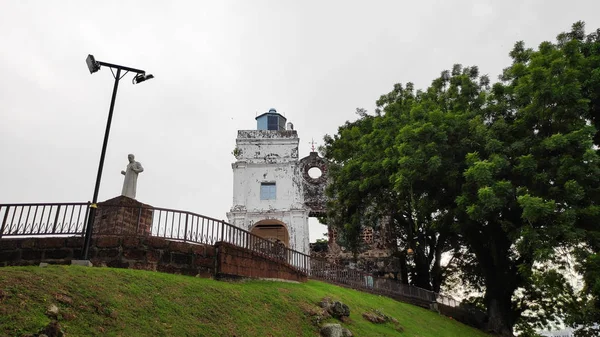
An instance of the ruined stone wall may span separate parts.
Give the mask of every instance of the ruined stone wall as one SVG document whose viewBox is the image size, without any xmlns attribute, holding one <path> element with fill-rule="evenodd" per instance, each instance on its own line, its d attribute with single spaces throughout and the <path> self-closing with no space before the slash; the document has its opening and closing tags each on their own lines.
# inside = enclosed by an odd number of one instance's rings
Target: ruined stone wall
<svg viewBox="0 0 600 337">
<path fill-rule="evenodd" d="M 400 275 L 400 269 L 399 260 L 393 256 L 395 251 L 395 247 L 391 233 L 387 227 L 387 219 L 383 220 L 381 225 L 376 229 L 369 227 L 364 228 L 361 235 L 363 244 L 363 249 L 355 260 L 352 253 L 346 250 L 337 243 L 337 229 L 328 226 L 328 243 L 326 249 L 312 250 L 311 256 L 326 260 L 337 265 L 346 266 L 379 276 L 390 278 L 399 279 Z"/>
<path fill-rule="evenodd" d="M 314 216 L 316 217 L 325 215 L 326 205 L 326 201 L 325 189 L 327 185 L 328 177 L 328 164 L 326 160 L 318 155 L 318 153 L 313 151 L 308 156 L 301 159 L 299 163 L 297 175 L 302 178 L 303 196 L 305 206 L 310 210 L 310 216 Z M 322 174 L 318 177 L 311 177 L 309 173 L 310 169 L 315 169 Z"/>
</svg>

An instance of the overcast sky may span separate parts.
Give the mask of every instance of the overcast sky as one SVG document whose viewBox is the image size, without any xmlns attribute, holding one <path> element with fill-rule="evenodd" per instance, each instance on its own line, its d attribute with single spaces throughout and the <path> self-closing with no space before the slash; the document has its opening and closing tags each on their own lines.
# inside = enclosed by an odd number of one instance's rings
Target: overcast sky
<svg viewBox="0 0 600 337">
<path fill-rule="evenodd" d="M 146 70 L 157 78 L 134 86 L 129 75 L 120 82 L 107 152 L 99 200 L 104 200 L 120 195 L 128 153 L 134 153 L 145 169 L 138 179 L 137 200 L 154 206 L 187 210 L 224 220 L 232 202 L 232 164 L 237 130 L 256 128 L 255 115 L 274 107 L 292 122 L 300 137 L 300 158 L 309 154 L 311 137 L 321 144 L 324 134 L 333 134 L 344 121 L 356 119 L 355 108 L 362 107 L 372 112 L 380 95 L 390 91 L 394 83 L 414 82 L 417 88 L 426 88 L 439 73 L 457 63 L 479 66 L 480 72 L 494 79 L 510 62 L 508 54 L 515 42 L 523 39 L 528 47 L 536 47 L 541 41 L 553 39 L 577 20 L 585 20 L 588 32 L 600 27 L 600 0 L 550 1 L 322 1 L 13 1 L 0 0 L 0 203 L 88 201 L 92 196 L 114 79 L 107 67 L 90 76 L 84 61 L 92 53 L 98 60 Z M 326 230 L 321 226 L 311 225 L 311 242 Z"/>
</svg>

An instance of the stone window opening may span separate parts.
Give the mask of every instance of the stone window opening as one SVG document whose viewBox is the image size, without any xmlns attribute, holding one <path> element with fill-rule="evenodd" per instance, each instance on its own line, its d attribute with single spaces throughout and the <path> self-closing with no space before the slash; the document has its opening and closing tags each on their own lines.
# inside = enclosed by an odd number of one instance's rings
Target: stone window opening
<svg viewBox="0 0 600 337">
<path fill-rule="evenodd" d="M 260 199 L 263 200 L 275 200 L 276 198 L 276 183 L 274 182 L 263 182 L 261 183 L 260 194 Z"/>
<path fill-rule="evenodd" d="M 311 167 L 308 171 L 308 173 L 309 177 L 313 179 L 317 179 L 321 177 L 322 175 L 322 171 L 320 168 L 315 166 L 316 167 Z"/>
</svg>

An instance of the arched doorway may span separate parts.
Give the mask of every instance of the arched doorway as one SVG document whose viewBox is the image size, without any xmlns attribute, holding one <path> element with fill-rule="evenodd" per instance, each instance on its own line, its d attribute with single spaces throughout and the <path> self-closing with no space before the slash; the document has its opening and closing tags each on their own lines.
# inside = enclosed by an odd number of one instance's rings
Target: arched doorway
<svg viewBox="0 0 600 337">
<path fill-rule="evenodd" d="M 261 237 L 268 240 L 275 242 L 279 242 L 285 245 L 285 247 L 289 247 L 289 233 L 285 224 L 279 220 L 269 219 L 259 221 L 255 224 L 251 230 L 251 233 Z"/>
</svg>

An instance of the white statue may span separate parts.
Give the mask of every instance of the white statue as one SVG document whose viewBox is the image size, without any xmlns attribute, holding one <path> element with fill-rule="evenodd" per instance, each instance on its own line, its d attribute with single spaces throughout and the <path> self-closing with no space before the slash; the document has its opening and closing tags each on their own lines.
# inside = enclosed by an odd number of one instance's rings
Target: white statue
<svg viewBox="0 0 600 337">
<path fill-rule="evenodd" d="M 133 154 L 129 154 L 128 157 L 129 163 L 127 166 L 126 171 L 121 171 L 121 174 L 125 175 L 123 187 L 122 191 L 122 195 L 131 198 L 135 199 L 136 194 L 137 178 L 139 173 L 143 172 L 143 168 L 141 163 L 134 161 L 135 158 Z"/>
</svg>

